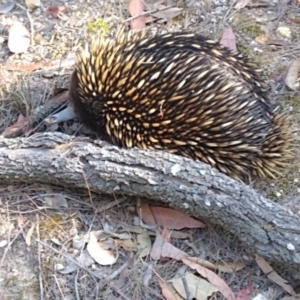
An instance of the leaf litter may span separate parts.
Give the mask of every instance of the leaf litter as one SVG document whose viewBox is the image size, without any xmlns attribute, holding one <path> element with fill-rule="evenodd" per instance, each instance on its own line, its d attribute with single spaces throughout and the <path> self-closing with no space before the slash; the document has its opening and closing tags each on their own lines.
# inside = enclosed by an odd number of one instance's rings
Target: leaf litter
<svg viewBox="0 0 300 300">
<path fill-rule="evenodd" d="M 164 227 L 154 232 L 148 229 L 141 228 L 141 232 L 134 235 L 121 235 L 116 232 L 107 232 L 103 239 L 93 231 L 92 239 L 87 238 L 81 244 L 76 246 L 78 249 L 85 248 L 77 258 L 80 258 L 81 265 L 90 266 L 98 260 L 93 260 L 87 249 L 88 243 L 92 255 L 97 259 L 101 256 L 103 250 L 108 252 L 104 252 L 104 257 L 109 257 L 104 264 L 108 261 L 112 264 L 116 264 L 119 258 L 116 254 L 118 246 L 122 247 L 122 243 L 125 242 L 125 251 L 134 252 L 140 258 L 150 259 L 150 252 L 154 249 L 155 254 L 158 261 L 163 257 L 167 258 L 171 261 L 177 257 L 177 264 L 180 256 L 191 258 L 189 252 L 183 251 L 174 245 L 178 245 L 177 239 L 181 238 L 183 239 L 188 238 L 192 241 L 191 234 L 184 232 L 176 232 L 174 229 L 180 230 L 184 228 L 205 228 L 205 224 L 196 222 L 197 225 L 191 225 L 195 220 L 191 221 L 189 217 L 180 215 L 181 222 L 177 222 L 177 213 L 164 208 L 156 207 L 158 209 L 147 208 L 150 210 L 143 210 L 144 215 L 151 211 L 152 218 L 150 218 L 150 223 L 157 227 Z M 137 7 L 130 11 L 131 16 L 144 15 L 146 18 L 141 17 L 142 22 L 132 29 L 136 29 L 145 27 L 145 22 L 154 22 L 158 20 L 170 21 L 177 13 L 181 13 L 184 9 L 177 7 L 173 7 L 169 8 L 165 2 L 159 1 L 155 12 L 151 13 L 148 9 L 150 6 L 142 6 L 142 1 L 130 1 Z M 221 263 L 212 263 L 206 260 L 201 261 L 197 260 L 199 265 L 214 271 L 217 270 L 230 273 L 244 269 L 237 263 L 224 263 L 223 269 Z M 229 40 L 229 48 L 234 50 L 235 38 L 233 31 L 230 32 L 228 36 L 225 35 L 226 31 L 224 29 L 223 36 L 223 41 L 225 45 Z M 37 63 L 28 64 L 28 71 L 31 71 L 46 67 L 43 59 L 41 64 Z M 236 1 L 235 9 L 240 9 L 246 7 L 250 1 Z M 236 296 L 240 293 L 240 299 L 247 299 L 242 297 L 249 296 L 250 289 L 245 289 L 238 292 Z M 29 230 L 26 242 L 32 245 L 32 236 Z M 68 269 L 74 271 L 79 269 L 78 265 L 74 264 Z M 198 282 L 199 277 L 192 274 L 194 282 Z M 58 18 L 58 9 L 54 9 L 56 13 L 51 17 Z M 153 245 L 151 239 L 152 235 L 156 235 Z M 137 249 L 132 246 L 136 243 L 132 241 L 137 241 Z M 166 288 L 166 285 L 161 285 L 163 290 Z M 166 296 L 163 291 L 166 299 L 174 299 Z M 130 246 L 126 250 L 126 243 Z M 21 64 L 20 67 L 19 71 L 23 69 Z M 110 244 L 104 241 L 110 240 Z M 104 262 L 100 259 L 99 264 Z M 158 280 L 159 284 L 164 281 Z M 166 263 L 165 259 L 160 261 Z M 25 72 L 26 70 L 25 65 L 23 65 Z M 67 15 L 69 10 L 65 10 Z M 294 80 L 294 85 L 298 83 Z M 186 272 L 186 278 L 191 278 L 188 277 Z M 240 292 L 244 291 L 244 295 Z M 60 264 L 59 268 L 63 267 Z M 147 268 L 148 271 L 152 268 Z M 129 241 L 133 242 L 131 245 Z M 176 300 L 178 295 L 174 298 Z"/>
</svg>

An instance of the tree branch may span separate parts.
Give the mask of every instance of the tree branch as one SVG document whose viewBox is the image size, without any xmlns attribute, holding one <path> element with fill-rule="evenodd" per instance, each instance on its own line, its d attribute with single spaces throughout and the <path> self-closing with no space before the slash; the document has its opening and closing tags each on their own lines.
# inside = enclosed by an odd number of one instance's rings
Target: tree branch
<svg viewBox="0 0 300 300">
<path fill-rule="evenodd" d="M 265 198 L 248 186 L 229 178 L 205 164 L 163 152 L 144 151 L 139 149 L 122 149 L 112 146 L 99 147 L 90 142 L 73 139 L 67 135 L 59 133 L 44 133 L 25 138 L 7 139 L 0 137 L 0 178 L 1 182 L 17 183 L 24 182 L 52 184 L 85 188 L 87 184 L 92 191 L 100 193 L 119 193 L 156 199 L 197 218 L 224 227 L 255 252 L 275 262 L 296 265 L 300 268 L 300 218 L 284 207 Z"/>
</svg>

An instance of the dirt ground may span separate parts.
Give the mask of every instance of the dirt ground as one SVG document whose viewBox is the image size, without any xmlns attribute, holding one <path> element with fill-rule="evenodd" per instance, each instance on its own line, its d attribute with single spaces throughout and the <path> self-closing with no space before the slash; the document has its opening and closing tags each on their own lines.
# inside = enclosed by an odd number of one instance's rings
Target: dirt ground
<svg viewBox="0 0 300 300">
<path fill-rule="evenodd" d="M 164 299 L 155 274 L 166 281 L 181 276 L 185 271 L 185 266 L 174 260 L 154 261 L 149 258 L 137 259 L 134 252 L 120 247 L 117 262 L 111 266 L 102 266 L 89 257 L 79 240 L 88 232 L 108 228 L 117 233 L 130 231 L 130 227 L 136 225 L 135 199 L 121 198 L 111 195 L 97 195 L 89 192 L 38 185 L 9 185 L 0 183 L 0 299 Z M 93 31 L 112 30 L 122 23 L 129 28 L 131 16 L 128 9 L 128 1 L 123 0 L 97 1 L 71 0 L 67 1 L 42 1 L 41 6 L 28 13 L 24 1 L 17 1 L 15 6 L 10 12 L 1 14 L 0 75 L 0 133 L 16 122 L 19 116 L 28 117 L 49 100 L 57 89 L 67 87 L 73 64 L 59 64 L 71 60 Z M 200 33 L 213 39 L 220 39 L 225 29 L 231 26 L 235 36 L 238 50 L 246 55 L 263 69 L 272 89 L 273 100 L 281 104 L 293 117 L 296 127 L 300 119 L 300 92 L 288 89 L 284 82 L 285 72 L 292 61 L 300 57 L 300 9 L 296 1 L 281 0 L 267 1 L 252 1 L 250 6 L 239 9 L 233 8 L 234 1 L 220 0 L 153 1 L 145 0 L 147 17 L 156 16 L 155 22 L 150 22 L 146 25 L 166 31 L 180 31 L 187 30 Z M 256 264 L 250 249 L 245 249 L 224 230 L 209 227 L 205 229 L 184 230 L 191 238 L 173 240 L 173 245 L 190 254 L 212 262 L 230 262 L 241 263 L 246 267 L 233 273 L 217 272 L 235 293 L 251 284 L 253 288 L 252 296 L 260 294 L 267 299 L 282 299 L 288 295 L 283 288 L 271 281 Z M 287 206 L 294 212 L 300 214 L 300 159 L 297 159 L 284 178 L 276 181 L 265 181 L 257 183 L 255 187 L 264 195 Z M 8 45 L 9 27 L 17 22 L 22 22 L 30 33 L 31 43 L 27 51 L 21 54 L 14 54 L 9 51 Z M 40 131 L 51 131 L 58 130 L 72 134 L 77 130 L 78 124 L 70 122 L 54 127 L 40 126 Z M 299 276 L 279 269 L 278 273 L 300 294 Z M 63 14 L 58 18 L 45 13 L 50 6 L 63 7 Z M 169 13 L 155 14 L 167 5 L 173 5 L 180 13 L 174 17 Z M 223 299 L 222 295 L 216 293 L 209 299 Z M 150 266 L 154 271 L 146 281 Z M 33 68 L 41 63 L 41 68 Z"/>
</svg>

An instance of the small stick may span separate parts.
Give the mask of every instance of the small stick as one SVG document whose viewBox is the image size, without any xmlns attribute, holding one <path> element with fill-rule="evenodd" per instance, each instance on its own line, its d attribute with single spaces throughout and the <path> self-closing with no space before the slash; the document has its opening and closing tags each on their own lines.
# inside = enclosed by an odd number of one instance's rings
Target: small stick
<svg viewBox="0 0 300 300">
<path fill-rule="evenodd" d="M 38 255 L 38 259 L 39 277 L 40 295 L 40 299 L 42 300 L 44 299 L 43 295 L 44 291 L 43 286 L 42 269 L 41 258 L 41 249 L 39 242 L 37 245 Z M 38 240 L 40 240 L 39 220 L 39 216 L 37 213 L 36 218 L 37 222 L 36 229 Z"/>
<path fill-rule="evenodd" d="M 174 5 L 169 5 L 171 6 L 166 6 L 165 8 L 159 9 L 155 9 L 144 12 L 135 16 L 129 18 L 122 22 L 125 23 L 126 23 L 135 19 L 140 18 L 138 17 L 148 15 L 150 14 L 164 11 L 170 8 L 174 7 Z"/>
<path fill-rule="evenodd" d="M 30 24 L 30 34 L 31 46 L 34 46 L 34 34 L 33 21 L 30 14 L 28 9 L 27 8 L 26 13 L 27 14 Z"/>
</svg>

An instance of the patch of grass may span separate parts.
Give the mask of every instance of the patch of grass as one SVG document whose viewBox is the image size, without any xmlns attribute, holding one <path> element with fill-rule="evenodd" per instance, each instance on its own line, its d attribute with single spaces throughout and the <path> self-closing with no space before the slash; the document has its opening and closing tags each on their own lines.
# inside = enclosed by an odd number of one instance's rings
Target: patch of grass
<svg viewBox="0 0 300 300">
<path fill-rule="evenodd" d="M 299 111 L 300 107 L 300 92 L 295 92 L 291 93 L 288 93 L 283 96 L 282 99 L 285 103 L 291 106 L 298 111 Z"/>
<path fill-rule="evenodd" d="M 26 116 L 30 115 L 33 105 L 31 100 L 32 98 L 32 91 L 29 78 L 28 77 L 23 75 L 19 75 L 17 78 L 17 83 L 14 89 L 10 91 L 5 92 L 9 93 L 10 107 L 14 109 Z"/>
<path fill-rule="evenodd" d="M 250 24 L 246 26 L 241 30 L 246 34 L 249 35 L 253 38 L 257 38 L 255 37 L 266 34 L 265 31 L 263 31 L 259 25 L 255 24 Z"/>
<path fill-rule="evenodd" d="M 44 220 L 43 219 L 40 223 L 40 231 L 41 237 L 46 237 L 44 236 L 50 237 L 48 236 L 55 233 L 53 232 L 60 228 L 59 224 L 62 222 L 62 219 L 60 215 L 55 214 L 55 215 L 50 216 Z"/>
<path fill-rule="evenodd" d="M 98 34 L 102 34 L 107 35 L 110 30 L 110 25 L 106 22 L 105 22 L 103 18 L 99 18 L 95 20 L 87 23 L 86 28 L 87 26 L 87 30 L 89 33 L 93 33 L 97 32 Z"/>
</svg>

